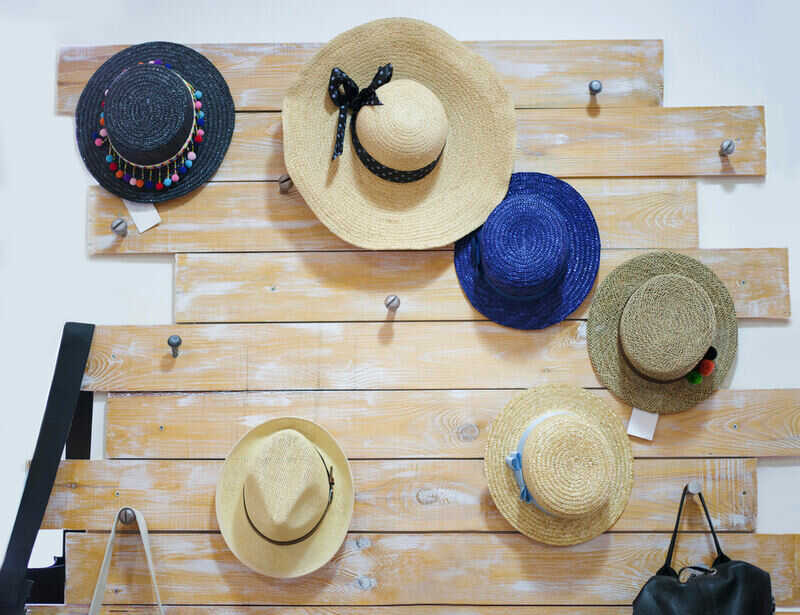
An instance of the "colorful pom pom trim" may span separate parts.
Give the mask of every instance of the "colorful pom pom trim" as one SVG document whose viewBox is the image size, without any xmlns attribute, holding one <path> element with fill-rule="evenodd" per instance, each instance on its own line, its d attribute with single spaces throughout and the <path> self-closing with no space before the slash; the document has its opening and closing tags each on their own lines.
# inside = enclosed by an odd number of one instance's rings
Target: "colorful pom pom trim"
<svg viewBox="0 0 800 615">
<path fill-rule="evenodd" d="M 92 136 L 92 142 L 98 147 L 107 147 L 108 151 L 105 160 L 111 173 L 117 178 L 139 189 L 160 191 L 179 182 L 181 176 L 186 174 L 197 159 L 198 146 L 203 142 L 206 113 L 200 100 L 204 94 L 181 77 L 192 95 L 194 111 L 194 119 L 192 128 L 186 142 L 177 154 L 169 159 L 157 164 L 144 166 L 135 164 L 122 157 L 113 146 L 105 127 L 104 112 L 105 100 L 101 101 L 98 123 L 100 127 Z M 162 65 L 171 70 L 173 66 L 158 59 L 146 63 L 151 64 Z M 109 90 L 105 89 L 104 97 L 108 95 Z"/>
<path fill-rule="evenodd" d="M 705 354 L 704 357 L 694 369 L 687 374 L 686 379 L 691 384 L 697 384 L 701 383 L 704 377 L 708 377 L 714 372 L 715 366 L 715 360 L 717 356 L 717 351 L 712 345 Z"/>
</svg>

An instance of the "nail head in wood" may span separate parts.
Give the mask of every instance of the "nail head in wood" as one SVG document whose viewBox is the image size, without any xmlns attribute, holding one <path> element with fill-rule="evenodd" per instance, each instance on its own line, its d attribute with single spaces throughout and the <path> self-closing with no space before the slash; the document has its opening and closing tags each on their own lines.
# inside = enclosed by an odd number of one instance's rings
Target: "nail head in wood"
<svg viewBox="0 0 800 615">
<path fill-rule="evenodd" d="M 135 519 L 135 514 L 133 510 L 129 507 L 124 507 L 119 513 L 118 517 L 120 522 L 125 525 L 130 525 Z"/>
<path fill-rule="evenodd" d="M 181 345 L 182 341 L 181 337 L 177 335 L 172 335 L 168 338 L 167 343 L 171 348 L 173 357 L 178 357 L 179 352 L 178 347 Z"/>
<path fill-rule="evenodd" d="M 287 194 L 293 185 L 291 178 L 288 174 L 284 174 L 279 177 L 278 181 L 279 185 L 279 192 L 282 194 Z"/>
<path fill-rule="evenodd" d="M 118 235 L 122 237 L 126 236 L 128 231 L 128 227 L 127 222 L 121 217 L 114 220 L 111 224 L 111 230 Z"/>
<path fill-rule="evenodd" d="M 396 295 L 390 295 L 385 298 L 384 304 L 387 309 L 391 311 L 395 311 L 399 308 L 400 304 L 400 298 Z"/>
<path fill-rule="evenodd" d="M 590 94 L 595 95 L 599 94 L 602 90 L 602 82 L 599 80 L 591 80 L 588 85 Z"/>
<path fill-rule="evenodd" d="M 697 480 L 693 480 L 688 483 L 688 492 L 693 495 L 696 495 L 701 492 L 702 488 L 701 482 Z"/>
<path fill-rule="evenodd" d="M 735 142 L 731 139 L 727 139 L 722 142 L 720 149 L 720 154 L 726 156 L 732 155 L 735 151 Z"/>
</svg>

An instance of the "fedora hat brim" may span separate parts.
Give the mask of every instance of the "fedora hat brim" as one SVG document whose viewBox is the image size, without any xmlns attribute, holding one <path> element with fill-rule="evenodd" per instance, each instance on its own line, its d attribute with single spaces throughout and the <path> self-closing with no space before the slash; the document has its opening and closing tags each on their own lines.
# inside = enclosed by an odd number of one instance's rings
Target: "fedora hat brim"
<svg viewBox="0 0 800 615">
<path fill-rule="evenodd" d="M 81 94 L 76 110 L 76 135 L 79 152 L 88 170 L 101 186 L 110 192 L 130 201 L 159 203 L 185 195 L 209 181 L 220 165 L 231 142 L 235 121 L 234 103 L 225 79 L 211 61 L 193 49 L 179 44 L 167 42 L 148 42 L 129 47 L 115 54 L 100 66 L 88 81 Z M 205 134 L 192 168 L 179 182 L 162 191 L 146 190 L 134 187 L 114 176 L 105 159 L 107 148 L 94 146 L 92 136 L 98 127 L 98 119 L 105 91 L 120 73 L 142 61 L 147 62 L 153 59 L 159 59 L 168 64 L 188 82 L 203 92 L 203 109 L 206 113 Z"/>
<path fill-rule="evenodd" d="M 369 249 L 426 249 L 450 244 L 481 225 L 506 192 L 513 165 L 516 123 L 512 100 L 496 72 L 488 61 L 437 27 L 414 19 L 394 18 L 370 22 L 339 35 L 322 48 L 301 71 L 295 84 L 289 89 L 282 106 L 284 157 L 288 173 L 311 209 L 331 231 L 350 244 Z M 379 65 L 393 64 L 393 80 L 410 79 L 422 84 L 438 98 L 446 111 L 449 129 L 444 151 L 435 168 L 423 178 L 409 183 L 397 183 L 379 178 L 366 168 L 354 151 L 348 114 L 343 155 L 331 161 L 339 111 L 327 95 L 331 69 L 340 68 L 362 88 L 368 86 Z"/>
<path fill-rule="evenodd" d="M 587 344 L 590 361 L 600 382 L 625 403 L 643 410 L 663 414 L 677 413 L 688 409 L 710 396 L 724 381 L 734 363 L 738 345 L 738 325 L 733 300 L 723 282 L 707 267 L 695 259 L 676 253 L 663 251 L 645 254 L 634 258 L 620 265 L 605 278 L 596 290 L 588 316 L 587 329 Z M 623 310 L 631 295 L 648 279 L 663 274 L 679 274 L 697 282 L 707 293 L 714 307 L 716 326 L 712 344 L 717 351 L 714 372 L 699 383 L 693 385 L 684 377 L 668 382 L 660 382 L 646 377 L 636 371 L 625 357 L 619 338 L 619 323 Z"/>
<path fill-rule="evenodd" d="M 278 578 L 293 578 L 311 573 L 323 566 L 335 555 L 347 535 L 354 507 L 354 490 L 352 474 L 347 457 L 332 436 L 322 427 L 310 421 L 294 417 L 284 417 L 267 421 L 246 433 L 233 448 L 225 461 L 218 481 L 215 500 L 217 521 L 224 540 L 233 554 L 248 567 L 261 574 Z M 292 429 L 302 434 L 314 445 L 323 457 L 327 466 L 333 466 L 334 495 L 326 514 L 319 525 L 309 537 L 295 544 L 281 545 L 270 542 L 259 535 L 249 522 L 244 508 L 243 487 L 250 462 L 264 438 L 283 429 Z"/>
<path fill-rule="evenodd" d="M 631 493 L 633 481 L 633 457 L 631 445 L 619 417 L 602 399 L 590 392 L 570 385 L 546 385 L 523 392 L 515 396 L 490 425 L 485 462 L 485 472 L 490 493 L 498 510 L 515 529 L 534 540 L 547 544 L 565 546 L 585 542 L 601 534 L 613 526 L 626 507 Z M 506 455 L 517 449 L 520 438 L 532 420 L 543 414 L 554 410 L 574 413 L 604 434 L 611 448 L 613 474 L 611 481 L 612 489 L 607 503 L 595 513 L 578 518 L 561 518 L 548 514 L 530 503 L 521 501 L 519 488 L 512 473 L 506 464 Z"/>
<path fill-rule="evenodd" d="M 474 308 L 491 320 L 505 326 L 520 329 L 540 329 L 564 320 L 581 305 L 592 288 L 599 266 L 601 242 L 596 221 L 588 205 L 581 195 L 569 184 L 549 175 L 537 173 L 514 173 L 504 202 L 509 199 L 522 199 L 535 208 L 539 202 L 545 201 L 562 212 L 570 241 L 569 261 L 562 284 L 538 300 L 517 300 L 501 295 L 487 283 L 473 257 L 474 244 L 473 237 L 480 229 L 456 242 L 454 260 L 457 277 L 464 293 Z"/>
</svg>

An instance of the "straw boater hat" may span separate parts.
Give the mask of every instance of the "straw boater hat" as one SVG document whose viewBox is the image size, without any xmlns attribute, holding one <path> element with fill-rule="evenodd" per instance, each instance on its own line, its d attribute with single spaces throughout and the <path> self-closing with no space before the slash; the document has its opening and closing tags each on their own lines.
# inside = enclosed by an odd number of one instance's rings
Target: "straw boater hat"
<svg viewBox="0 0 800 615">
<path fill-rule="evenodd" d="M 686 410 L 706 398 L 722 384 L 736 357 L 738 330 L 733 301 L 725 285 L 707 266 L 687 256 L 669 252 L 656 252 L 633 258 L 612 271 L 597 288 L 589 313 L 587 327 L 587 342 L 590 361 L 601 383 L 630 405 L 648 411 L 666 414 Z"/>
<path fill-rule="evenodd" d="M 76 131 L 78 148 L 88 170 L 104 188 L 125 199 L 141 202 L 159 202 L 184 195 L 207 182 L 220 165 L 230 143 L 234 126 L 234 104 L 227 85 L 221 74 L 207 58 L 186 46 L 167 42 L 150 42 L 129 47 L 109 58 L 90 78 L 81 95 L 76 110 Z"/>
<path fill-rule="evenodd" d="M 619 417 L 599 397 L 585 390 L 568 385 L 548 385 L 526 391 L 512 399 L 490 426 L 485 463 L 489 491 L 499 511 L 518 531 L 535 540 L 552 545 L 571 545 L 587 541 L 609 529 L 617 520 L 627 505 L 633 484 L 631 446 Z"/>
<path fill-rule="evenodd" d="M 346 456 L 331 435 L 321 427 L 304 419 L 287 417 L 270 420 L 251 430 L 236 444 L 223 465 L 216 492 L 216 515 L 223 538 L 236 557 L 253 570 L 265 575 L 282 578 L 296 577 L 313 572 L 329 561 L 340 547 L 347 533 L 354 507 L 354 491 L 352 475 Z"/>
<path fill-rule="evenodd" d="M 289 175 L 312 210 L 331 231 L 352 244 L 369 249 L 423 249 L 449 244 L 478 227 L 506 193 L 512 169 L 515 140 L 515 116 L 511 99 L 490 63 L 435 26 L 403 17 L 374 21 L 342 33 L 322 48 L 300 73 L 283 102 L 282 113 L 285 162 Z"/>
<path fill-rule="evenodd" d="M 593 286 L 599 265 L 601 243 L 597 226 L 590 208 L 578 192 L 567 183 L 552 176 L 536 173 L 515 173 L 512 177 L 506 198 L 494 209 L 482 227 L 455 244 L 455 269 L 463 291 L 475 309 L 499 324 L 520 329 L 540 329 L 563 320 L 581 304 Z"/>
</svg>

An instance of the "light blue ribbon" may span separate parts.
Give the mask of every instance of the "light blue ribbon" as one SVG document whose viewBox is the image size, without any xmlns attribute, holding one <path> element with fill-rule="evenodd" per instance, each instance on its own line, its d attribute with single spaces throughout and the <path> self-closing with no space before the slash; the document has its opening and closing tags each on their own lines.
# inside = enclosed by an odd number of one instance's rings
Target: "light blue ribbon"
<svg viewBox="0 0 800 615">
<path fill-rule="evenodd" d="M 551 417 L 567 413 L 568 411 L 561 410 L 546 412 L 530 422 L 520 438 L 516 450 L 506 456 L 505 461 L 508 467 L 512 470 L 515 480 L 520 491 L 520 501 L 531 504 L 546 514 L 550 514 L 538 504 L 531 494 L 525 482 L 522 470 L 522 455 L 527 439 L 534 428 L 544 420 Z"/>
</svg>

